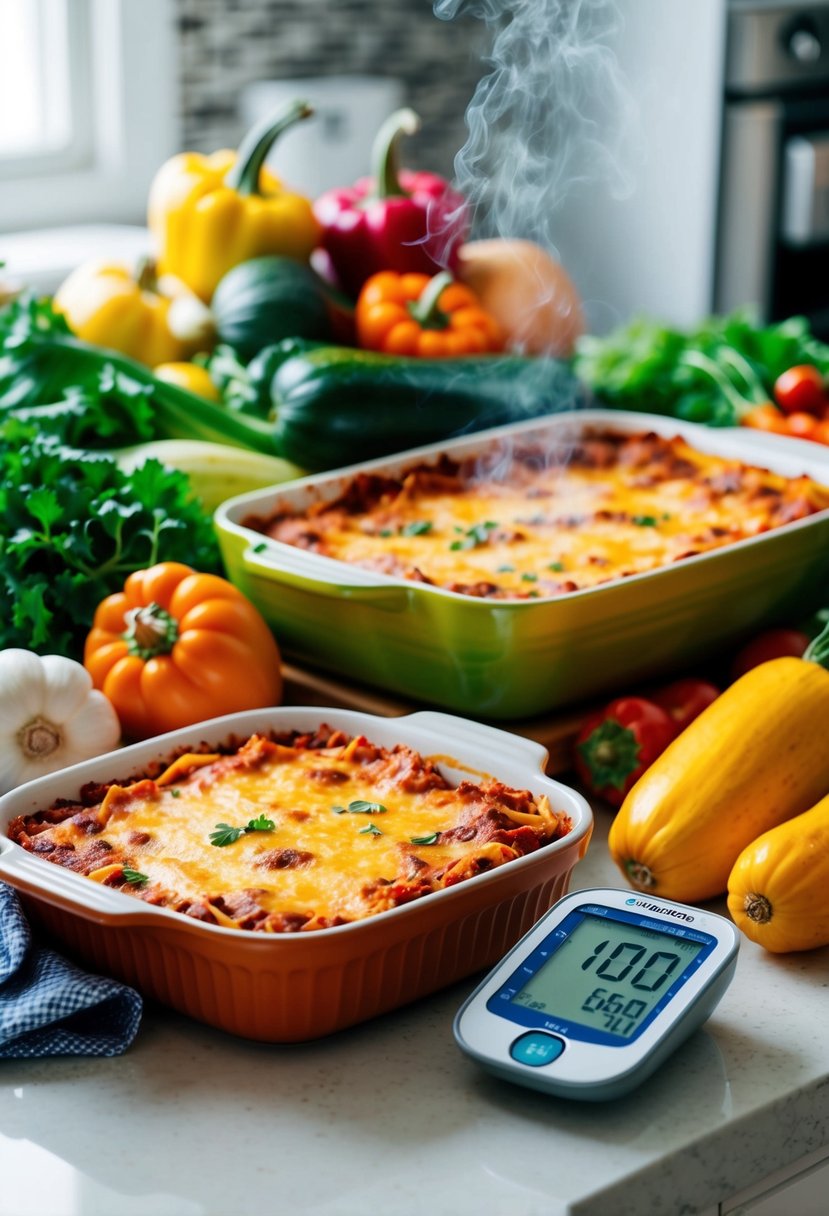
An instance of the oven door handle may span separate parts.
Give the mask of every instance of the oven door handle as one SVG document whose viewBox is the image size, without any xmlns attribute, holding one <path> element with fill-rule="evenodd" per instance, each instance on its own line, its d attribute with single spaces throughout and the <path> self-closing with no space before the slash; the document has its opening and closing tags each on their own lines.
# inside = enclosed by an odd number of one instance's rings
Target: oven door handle
<svg viewBox="0 0 829 1216">
<path fill-rule="evenodd" d="M 243 565 L 246 573 L 273 583 L 286 584 L 301 590 L 335 599 L 366 603 L 386 611 L 401 612 L 408 608 L 412 589 L 416 585 L 390 581 L 385 577 L 355 566 L 346 567 L 343 574 L 343 563 L 314 554 L 308 555 L 299 550 L 284 552 L 281 545 L 278 552 L 270 551 L 266 542 L 265 548 L 250 546 L 243 552 Z"/>
</svg>

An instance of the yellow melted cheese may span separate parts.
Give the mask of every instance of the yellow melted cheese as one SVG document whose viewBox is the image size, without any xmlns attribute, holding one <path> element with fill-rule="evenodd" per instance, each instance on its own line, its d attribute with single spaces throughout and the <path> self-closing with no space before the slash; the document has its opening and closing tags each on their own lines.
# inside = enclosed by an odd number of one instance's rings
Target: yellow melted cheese
<svg viewBox="0 0 829 1216">
<path fill-rule="evenodd" d="M 511 484 L 508 468 L 503 478 L 474 480 L 443 492 L 406 490 L 357 515 L 338 509 L 322 510 L 312 518 L 312 527 L 322 535 L 318 551 L 347 562 L 407 577 L 420 573 L 437 586 L 459 589 L 481 583 L 493 584 L 501 598 L 545 597 L 662 567 L 688 555 L 709 551 L 772 528 L 775 499 L 762 493 L 763 487 L 793 499 L 807 497 L 814 511 L 829 505 L 829 491 L 804 478 L 789 480 L 773 473 L 696 451 L 680 440 L 663 441 L 675 458 L 693 464 L 696 472 L 643 484 L 642 469 L 618 463 L 608 468 L 545 467 L 528 479 L 524 469 L 519 484 Z M 748 478 L 737 491 L 713 493 L 706 480 L 732 472 Z M 278 539 L 290 539 L 278 523 L 267 531 Z"/>
<path fill-rule="evenodd" d="M 186 900 L 211 898 L 253 888 L 257 903 L 269 912 L 296 912 L 356 919 L 374 912 L 363 892 L 364 886 L 381 878 L 393 881 L 406 874 L 405 853 L 422 857 L 431 866 L 441 866 L 481 848 L 461 842 L 416 846 L 410 840 L 454 827 L 464 806 L 453 789 L 410 793 L 391 781 L 368 784 L 360 766 L 343 760 L 343 747 L 324 751 L 281 748 L 278 756 L 252 768 L 202 767 L 190 777 L 166 785 L 167 775 L 160 780 L 156 796 L 130 795 L 129 788 L 111 787 L 100 809 L 107 824 L 96 840 L 105 839 L 129 867 L 147 876 L 149 883 Z M 220 824 L 242 827 L 262 815 L 274 823 L 273 830 L 250 831 L 226 846 L 211 845 L 210 836 Z M 294 849 L 312 854 L 312 861 L 293 868 L 271 869 L 258 864 L 273 849 Z M 70 819 L 47 832 L 56 843 L 78 843 L 79 828 Z M 376 813 L 336 812 L 357 800 L 381 804 L 386 810 Z M 315 774 L 332 769 L 347 773 L 347 780 L 328 784 Z M 119 867 L 105 866 L 90 876 L 104 882 Z M 136 843 L 135 832 L 148 834 L 147 842 Z M 382 835 L 361 831 L 372 824 Z"/>
</svg>

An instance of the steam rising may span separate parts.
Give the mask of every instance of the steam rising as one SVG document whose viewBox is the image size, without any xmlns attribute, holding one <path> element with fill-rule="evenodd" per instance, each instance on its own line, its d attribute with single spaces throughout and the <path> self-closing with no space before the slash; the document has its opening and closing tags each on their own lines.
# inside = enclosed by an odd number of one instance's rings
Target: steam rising
<svg viewBox="0 0 829 1216">
<path fill-rule="evenodd" d="M 465 14 L 484 20 L 493 33 L 492 50 L 486 61 L 489 70 L 479 83 L 465 114 L 469 137 L 455 158 L 456 184 L 472 205 L 476 236 L 523 237 L 554 249 L 556 212 L 574 186 L 593 183 L 621 198 L 633 188 L 623 164 L 630 161 L 628 144 L 637 129 L 635 104 L 610 44 L 621 27 L 617 0 L 453 0 L 434 0 L 435 15 L 446 21 Z"/>
</svg>

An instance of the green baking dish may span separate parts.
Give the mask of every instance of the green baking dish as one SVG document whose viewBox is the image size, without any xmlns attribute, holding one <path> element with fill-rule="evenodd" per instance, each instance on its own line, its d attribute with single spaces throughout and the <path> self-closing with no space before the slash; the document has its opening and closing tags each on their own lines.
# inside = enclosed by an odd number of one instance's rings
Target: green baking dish
<svg viewBox="0 0 829 1216">
<path fill-rule="evenodd" d="M 553 598 L 512 601 L 478 599 L 351 565 L 263 537 L 243 524 L 244 519 L 335 498 L 357 471 L 397 473 L 412 464 L 447 454 L 466 457 L 516 437 L 537 442 L 548 435 L 648 431 L 681 436 L 699 450 L 756 464 L 786 476 L 806 475 L 829 486 L 829 450 L 815 444 L 738 429 L 711 429 L 651 415 L 605 410 L 584 410 L 507 426 L 228 499 L 216 512 L 215 523 L 229 578 L 260 608 L 286 653 L 303 662 L 428 703 L 482 718 L 520 719 L 630 685 L 631 681 L 670 673 L 764 624 L 795 619 L 822 603 L 829 581 L 829 510 L 672 565 Z"/>
</svg>

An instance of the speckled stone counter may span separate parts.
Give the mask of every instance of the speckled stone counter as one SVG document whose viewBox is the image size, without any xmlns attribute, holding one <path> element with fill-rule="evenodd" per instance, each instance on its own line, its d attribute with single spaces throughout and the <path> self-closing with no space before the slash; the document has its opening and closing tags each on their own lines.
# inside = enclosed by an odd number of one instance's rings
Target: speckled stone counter
<svg viewBox="0 0 829 1216">
<path fill-rule="evenodd" d="M 489 1078 L 458 1052 L 451 1034 L 452 1017 L 475 980 L 322 1042 L 296 1046 L 265 1046 L 237 1040 L 154 1006 L 148 1009 L 135 1046 L 122 1058 L 0 1063 L 0 1216 L 238 1216 L 307 1213 L 317 1216 L 427 1216 L 664 1216 L 717 1210 L 715 1206 L 751 1183 L 829 1143 L 829 1060 L 825 1032 L 829 1010 L 829 950 L 775 959 L 745 942 L 735 980 L 710 1021 L 640 1091 L 609 1105 L 592 1106 L 552 1099 Z M 600 810 L 591 851 L 575 872 L 573 888 L 620 883 L 604 847 L 608 818 Z"/>
</svg>

